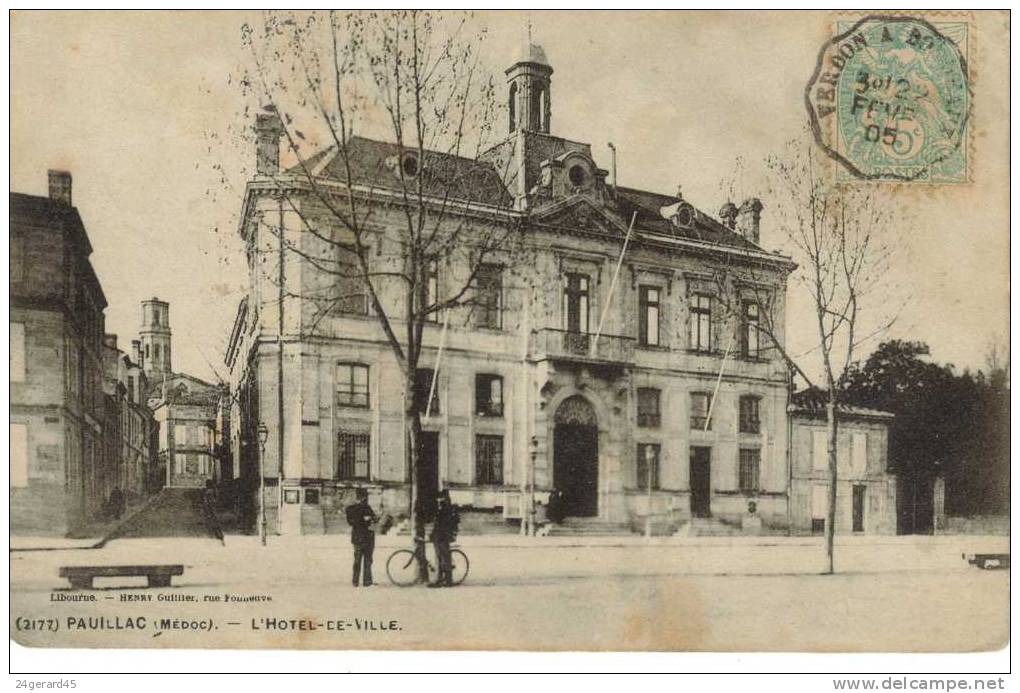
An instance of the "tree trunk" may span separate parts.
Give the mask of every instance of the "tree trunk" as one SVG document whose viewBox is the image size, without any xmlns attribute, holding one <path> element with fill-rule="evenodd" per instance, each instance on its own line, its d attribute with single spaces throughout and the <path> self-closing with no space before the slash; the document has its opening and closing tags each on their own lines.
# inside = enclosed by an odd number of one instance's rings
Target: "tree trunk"
<svg viewBox="0 0 1020 693">
<path fill-rule="evenodd" d="M 422 427 L 420 415 L 416 409 L 414 372 L 411 368 L 405 382 L 405 400 L 408 404 L 404 414 L 407 423 L 408 439 L 407 462 L 410 475 L 409 516 L 410 528 L 416 551 L 420 546 L 418 569 L 419 567 L 419 580 L 424 583 L 428 580 L 427 562 L 424 549 L 425 523 L 419 512 L 421 503 L 419 491 L 419 456 Z"/>
<path fill-rule="evenodd" d="M 827 518 L 825 527 L 827 566 L 826 574 L 834 574 L 834 540 L 836 517 L 837 479 L 838 481 L 837 468 L 837 433 L 836 402 L 830 397 L 827 407 L 827 448 L 829 467 L 829 484 Z"/>
</svg>

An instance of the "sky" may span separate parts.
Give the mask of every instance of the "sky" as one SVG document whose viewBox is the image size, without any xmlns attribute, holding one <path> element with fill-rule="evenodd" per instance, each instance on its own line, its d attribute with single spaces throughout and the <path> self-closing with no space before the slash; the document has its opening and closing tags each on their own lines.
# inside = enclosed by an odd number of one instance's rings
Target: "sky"
<svg viewBox="0 0 1020 693">
<path fill-rule="evenodd" d="M 15 12 L 11 21 L 11 191 L 45 196 L 47 168 L 67 169 L 74 177 L 73 195 L 94 249 L 92 260 L 108 300 L 107 331 L 118 334 L 124 346 L 137 337 L 141 300 L 155 296 L 170 303 L 175 369 L 209 379 L 225 374 L 223 355 L 236 308 L 245 288 L 244 251 L 236 232 L 246 173 L 255 153 L 224 145 L 230 134 L 247 128 L 255 105 L 237 84 L 249 56 L 241 41 L 241 25 L 262 21 L 258 12 L 116 12 L 94 13 Z M 533 12 L 482 13 L 474 21 L 488 28 L 482 63 L 500 82 L 530 23 L 533 41 L 542 45 L 554 69 L 551 89 L 553 134 L 592 144 L 593 156 L 602 168 L 610 168 L 608 141 L 617 146 L 619 184 L 682 196 L 713 216 L 725 201 L 738 157 L 751 170 L 801 132 L 806 119 L 802 95 L 834 18 L 823 13 Z M 992 342 L 1005 346 L 1008 339 L 1008 15 L 975 12 L 969 16 L 976 39 L 970 46 L 973 104 L 970 139 L 971 182 L 953 186 L 900 185 L 890 189 L 895 204 L 902 207 L 902 246 L 893 264 L 890 294 L 874 298 L 863 320 L 879 321 L 891 305 L 900 306 L 895 324 L 861 347 L 863 358 L 883 337 L 927 341 L 936 360 L 979 369 Z M 788 322 L 791 352 L 811 350 L 810 305 L 791 288 Z M 781 250 L 783 236 L 763 197 L 762 246 Z"/>
</svg>

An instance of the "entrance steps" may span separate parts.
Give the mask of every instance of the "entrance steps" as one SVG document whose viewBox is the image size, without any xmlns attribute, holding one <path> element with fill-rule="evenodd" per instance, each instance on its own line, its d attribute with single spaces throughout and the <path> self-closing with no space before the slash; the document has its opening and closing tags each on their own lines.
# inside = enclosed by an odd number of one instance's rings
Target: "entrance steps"
<svg viewBox="0 0 1020 693">
<path fill-rule="evenodd" d="M 744 532 L 739 525 L 719 518 L 711 517 L 692 517 L 689 521 L 682 524 L 676 534 L 680 536 L 732 536 L 743 535 Z"/>
<path fill-rule="evenodd" d="M 614 522 L 592 518 L 569 517 L 564 519 L 562 523 L 551 525 L 548 530 L 547 536 L 628 536 L 634 534 L 629 522 Z"/>
</svg>

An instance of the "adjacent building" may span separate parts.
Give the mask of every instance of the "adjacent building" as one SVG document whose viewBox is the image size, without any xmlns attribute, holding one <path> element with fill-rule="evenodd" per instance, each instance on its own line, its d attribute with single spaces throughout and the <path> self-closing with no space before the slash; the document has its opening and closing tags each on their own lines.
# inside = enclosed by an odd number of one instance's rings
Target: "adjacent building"
<svg viewBox="0 0 1020 693">
<path fill-rule="evenodd" d="M 107 416 L 103 387 L 104 311 L 108 303 L 89 259 L 92 249 L 81 217 L 72 203 L 72 177 L 65 171 L 49 171 L 49 197 L 10 193 L 10 504 L 12 533 L 62 535 L 81 531 L 96 517 L 118 481 L 116 460 L 104 454 L 103 423 Z"/>
<path fill-rule="evenodd" d="M 148 390 L 147 378 L 140 364 L 119 348 L 116 335 L 106 334 L 104 341 L 104 396 L 107 415 L 104 425 L 104 438 L 108 456 L 117 460 L 117 483 L 128 504 L 146 497 L 162 488 L 164 480 L 159 473 L 157 453 L 158 426 L 152 413 L 145 403 L 145 395 Z"/>
<path fill-rule="evenodd" d="M 218 404 L 223 391 L 221 387 L 187 374 L 172 371 L 172 336 L 168 303 L 154 297 L 141 302 L 140 340 L 133 346 L 148 383 L 147 403 L 158 425 L 158 466 L 164 470 L 163 484 L 168 487 L 203 487 L 208 483 L 221 481 L 221 473 L 214 452 L 214 443 Z"/>
<path fill-rule="evenodd" d="M 896 498 L 896 479 L 888 470 L 888 430 L 893 414 L 859 407 L 843 406 L 837 416 L 837 494 L 836 533 L 896 534 L 897 525 Z M 794 396 L 788 411 L 790 419 L 792 468 L 790 486 L 790 532 L 801 534 L 820 534 L 824 532 L 828 506 L 829 479 L 828 430 L 824 402 L 809 396 Z"/>
</svg>

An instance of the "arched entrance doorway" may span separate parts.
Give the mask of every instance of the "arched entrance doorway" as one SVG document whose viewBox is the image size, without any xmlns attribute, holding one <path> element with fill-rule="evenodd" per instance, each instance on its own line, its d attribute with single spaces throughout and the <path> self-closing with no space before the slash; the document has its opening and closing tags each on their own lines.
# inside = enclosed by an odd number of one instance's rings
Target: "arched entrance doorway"
<svg viewBox="0 0 1020 693">
<path fill-rule="evenodd" d="M 596 515 L 598 508 L 598 436 L 597 419 L 592 405 L 581 396 L 572 396 L 561 403 L 555 412 L 553 481 L 554 487 L 563 493 L 563 510 L 565 515 L 587 517 Z"/>
</svg>

